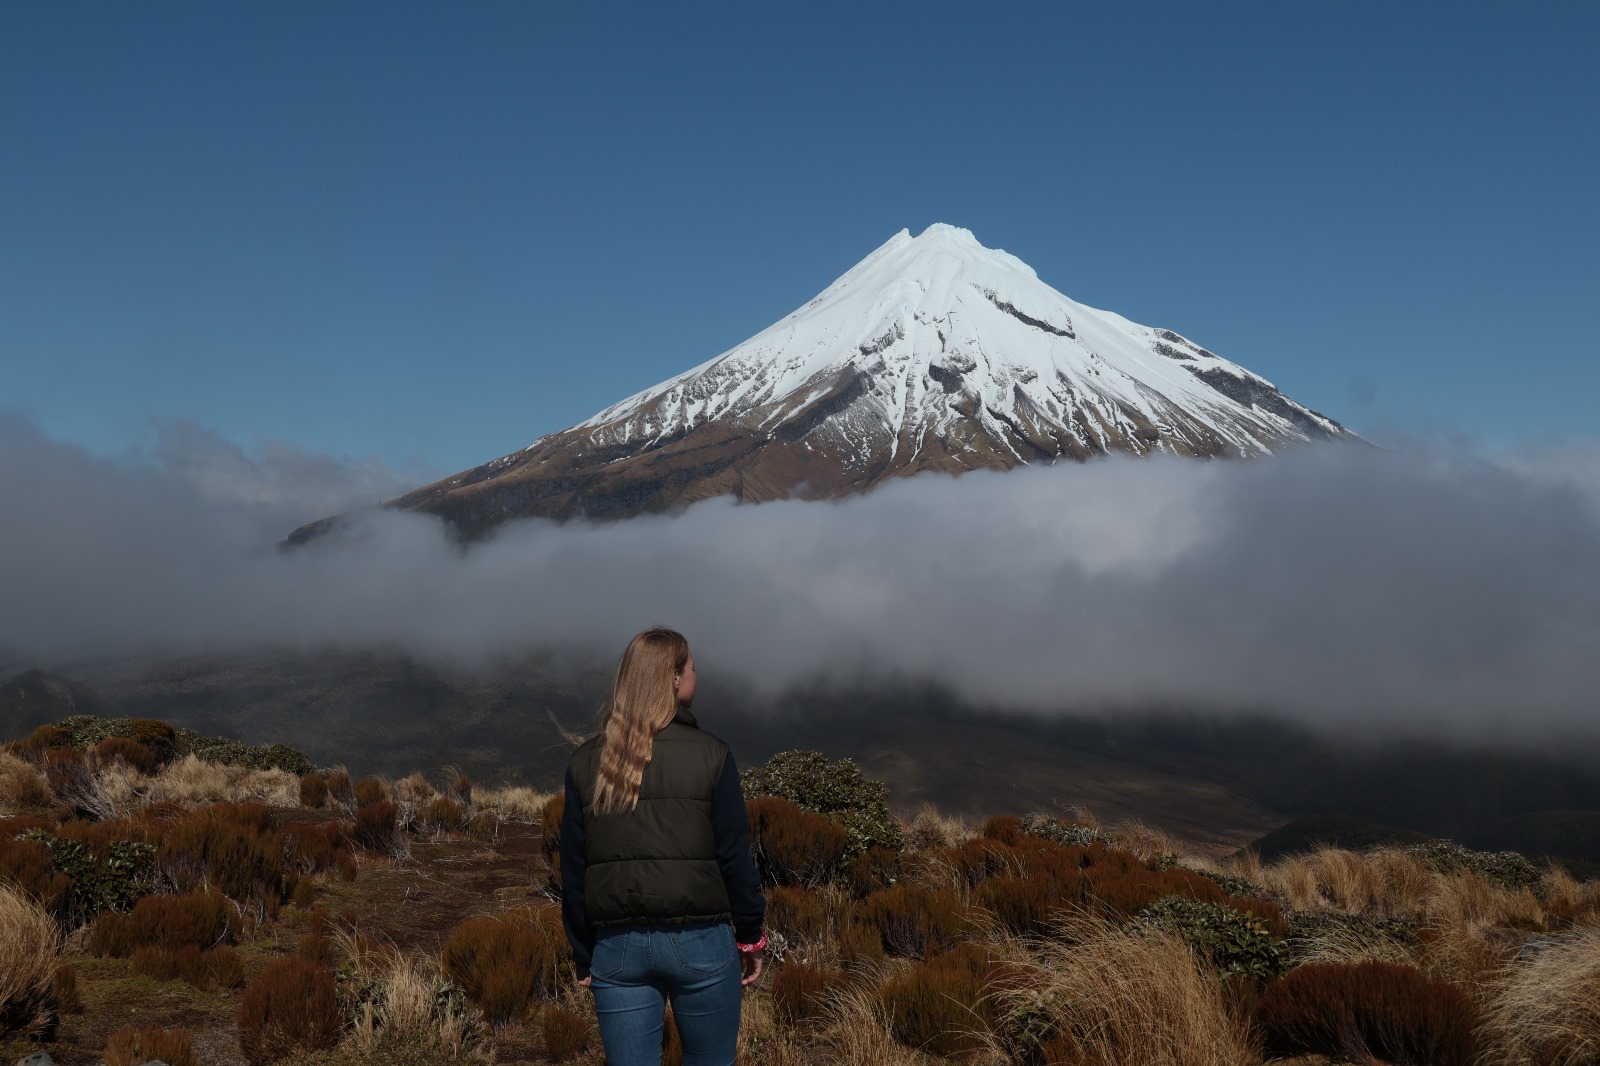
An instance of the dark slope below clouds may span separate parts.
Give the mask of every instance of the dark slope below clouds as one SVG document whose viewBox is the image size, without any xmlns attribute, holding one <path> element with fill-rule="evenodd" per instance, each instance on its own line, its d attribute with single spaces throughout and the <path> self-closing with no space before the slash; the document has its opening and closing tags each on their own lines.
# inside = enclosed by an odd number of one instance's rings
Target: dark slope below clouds
<svg viewBox="0 0 1600 1066">
<path fill-rule="evenodd" d="M 913 479 L 840 503 L 700 504 L 682 515 L 597 526 L 518 522 L 467 550 L 455 545 L 432 518 L 378 513 L 339 538 L 280 553 L 275 542 L 303 521 L 395 494 L 419 478 L 270 447 L 255 456 L 193 428 L 169 433 L 154 456 L 115 462 L 90 457 L 13 418 L 0 421 L 0 651 L 18 663 L 110 656 L 191 654 L 260 648 L 387 647 L 460 665 L 534 648 L 610 656 L 633 631 L 657 620 L 686 630 L 704 663 L 772 692 L 824 678 L 917 677 L 945 685 L 979 705 L 1041 711 L 1163 707 L 1267 710 L 1321 725 L 1403 726 L 1505 740 L 1594 730 L 1600 683 L 1600 456 L 1580 450 L 1492 462 L 1444 449 L 1315 448 L 1260 462 L 1123 461 Z"/>
</svg>

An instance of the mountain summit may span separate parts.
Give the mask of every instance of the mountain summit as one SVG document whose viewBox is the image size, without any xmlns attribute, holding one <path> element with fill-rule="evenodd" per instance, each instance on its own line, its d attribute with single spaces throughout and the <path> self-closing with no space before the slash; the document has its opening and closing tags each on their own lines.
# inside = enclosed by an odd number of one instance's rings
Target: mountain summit
<svg viewBox="0 0 1600 1066">
<path fill-rule="evenodd" d="M 1042 282 L 1028 265 L 1006 252 L 984 247 L 965 229 L 937 223 L 916 236 L 901 230 L 804 306 L 717 358 L 616 403 L 576 426 L 544 436 L 525 449 L 392 500 L 387 506 L 437 513 L 470 534 L 516 516 L 608 518 L 662 510 L 725 494 L 751 503 L 786 497 L 822 498 L 860 492 L 888 478 L 928 471 L 958 472 L 1121 453 L 1219 457 L 1255 457 L 1294 442 L 1354 438 L 1340 424 L 1283 396 L 1270 382 L 1180 336 L 1076 303 Z M 308 526 L 291 539 L 304 539 L 318 530 Z"/>
</svg>

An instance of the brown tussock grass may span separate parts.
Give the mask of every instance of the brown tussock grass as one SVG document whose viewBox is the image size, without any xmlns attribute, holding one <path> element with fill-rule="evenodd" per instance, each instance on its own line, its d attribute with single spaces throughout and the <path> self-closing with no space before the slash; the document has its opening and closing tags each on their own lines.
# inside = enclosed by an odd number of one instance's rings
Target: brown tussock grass
<svg viewBox="0 0 1600 1066">
<path fill-rule="evenodd" d="M 390 946 L 347 954 L 357 960 L 354 968 L 375 987 L 373 995 L 364 1001 L 345 1042 L 362 1056 L 379 1057 L 385 1048 L 428 1049 L 452 1058 L 465 1054 L 472 1027 L 468 1010 L 437 994 L 445 982 L 437 961 L 429 957 L 406 954 Z"/>
<path fill-rule="evenodd" d="M 38 765 L 5 751 L 0 751 L 0 813 L 11 814 L 43 811 L 55 803 L 45 773 Z"/>
<path fill-rule="evenodd" d="M 1110 833 L 1121 846 L 1132 852 L 1143 861 L 1151 861 L 1180 855 L 1184 849 L 1173 837 L 1161 830 L 1137 820 L 1119 823 Z"/>
<path fill-rule="evenodd" d="M 1369 960 L 1420 967 L 1420 952 L 1416 947 L 1373 932 L 1350 926 L 1332 926 L 1313 937 L 1296 941 L 1296 963 L 1353 963 Z"/>
<path fill-rule="evenodd" d="M 0 883 L 0 1032 L 10 1027 L 26 1031 L 48 1021 L 51 994 L 61 943 L 57 925 L 47 912 L 26 896 L 7 884 Z"/>
<path fill-rule="evenodd" d="M 1497 1061 L 1513 1066 L 1580 1066 L 1600 1061 L 1600 929 L 1586 927 L 1529 945 L 1522 957 L 1504 967 L 1488 1001 L 1480 1037 L 1495 1051 Z"/>
<path fill-rule="evenodd" d="M 918 808 L 904 827 L 905 850 L 912 852 L 954 848 L 976 835 L 976 831 L 965 821 L 958 817 L 943 815 L 932 803 L 925 803 Z"/>
<path fill-rule="evenodd" d="M 828 1007 L 828 1025 L 818 1034 L 817 1043 L 824 1053 L 803 1061 L 824 1061 L 857 1066 L 921 1066 L 934 1060 L 896 1041 L 890 1031 L 885 1010 L 869 987 L 845 987 L 832 997 Z"/>
<path fill-rule="evenodd" d="M 1106 920 L 1083 912 L 1069 912 L 1056 922 L 1056 936 L 1037 942 L 1025 956 L 1008 959 L 1008 966 L 1017 978 L 997 993 L 1001 1014 L 1000 1031 L 1038 1030 L 1042 1020 L 1052 1032 L 1044 1048 L 1073 1048 L 1075 1066 L 1123 1066 L 1132 1062 L 1154 1066 L 1246 1066 L 1261 1060 L 1246 1021 L 1232 1010 L 1220 982 L 1203 971 L 1189 948 L 1177 938 L 1151 930 L 1125 930 Z"/>
</svg>

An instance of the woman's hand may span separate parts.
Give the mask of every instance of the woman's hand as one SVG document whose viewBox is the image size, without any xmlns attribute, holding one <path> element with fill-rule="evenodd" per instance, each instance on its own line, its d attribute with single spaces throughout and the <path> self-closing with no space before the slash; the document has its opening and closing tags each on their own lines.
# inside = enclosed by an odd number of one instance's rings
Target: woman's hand
<svg viewBox="0 0 1600 1066">
<path fill-rule="evenodd" d="M 763 972 L 764 964 L 764 954 L 758 953 L 749 954 L 741 952 L 739 958 L 742 973 L 741 986 L 749 986 L 758 980 Z"/>
<path fill-rule="evenodd" d="M 581 986 L 592 991 L 592 976 L 586 976 L 578 980 L 577 983 Z"/>
</svg>

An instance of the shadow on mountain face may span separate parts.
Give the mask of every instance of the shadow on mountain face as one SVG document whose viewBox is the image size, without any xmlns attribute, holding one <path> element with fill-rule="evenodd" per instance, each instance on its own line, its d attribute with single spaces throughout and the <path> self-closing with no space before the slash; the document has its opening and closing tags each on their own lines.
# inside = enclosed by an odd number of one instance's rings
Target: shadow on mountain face
<svg viewBox="0 0 1600 1066">
<path fill-rule="evenodd" d="M 1221 717 L 1168 713 L 1042 717 L 984 712 L 937 686 L 904 681 L 871 687 L 817 686 L 761 700 L 735 679 L 703 681 L 695 710 L 704 726 L 727 739 L 745 767 L 763 761 L 775 751 L 799 747 L 855 758 L 869 774 L 889 782 L 895 807 L 907 812 L 924 803 L 971 816 L 1086 807 L 1107 822 L 1141 819 L 1215 852 L 1234 850 L 1292 818 L 1332 814 L 1402 831 L 1449 837 L 1471 846 L 1600 861 L 1600 754 L 1592 744 L 1555 751 L 1492 749 L 1414 739 L 1377 745 L 1336 740 L 1266 716 Z M 454 671 L 397 654 L 328 651 L 70 665 L 71 681 L 33 671 L 0 687 L 0 735 L 15 736 L 74 712 L 158 717 L 207 733 L 300 747 L 319 765 L 346 764 L 356 771 L 396 775 L 457 765 L 479 780 L 557 788 L 571 745 L 562 732 L 588 733 L 609 685 L 610 664 L 531 655 L 488 670 Z"/>
</svg>

